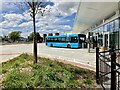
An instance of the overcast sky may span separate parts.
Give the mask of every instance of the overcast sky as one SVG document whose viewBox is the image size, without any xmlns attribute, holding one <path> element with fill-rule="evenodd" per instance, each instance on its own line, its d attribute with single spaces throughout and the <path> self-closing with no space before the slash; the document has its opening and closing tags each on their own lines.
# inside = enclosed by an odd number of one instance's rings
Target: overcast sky
<svg viewBox="0 0 120 90">
<path fill-rule="evenodd" d="M 36 31 L 40 33 L 40 34 L 49 33 L 54 33 L 58 32 L 61 33 L 68 32 L 72 31 L 73 26 L 76 14 L 78 7 L 79 2 L 58 2 L 54 0 L 50 0 L 52 1 L 46 4 L 46 9 L 52 8 L 50 9 L 52 10 L 48 13 L 47 11 L 43 17 L 42 18 L 40 14 L 39 13 L 36 17 Z M 3 2 L 0 5 L 3 8 L 1 9 L 0 10 L 0 18 L 1 16 L 0 23 L 0 31 L 2 31 L 1 36 L 8 35 L 8 33 L 9 33 L 13 31 L 21 31 L 23 37 L 27 37 L 32 31 L 33 33 L 32 19 L 29 14 L 28 11 L 28 10 L 24 5 L 24 8 L 21 8 L 21 9 L 12 2 Z M 21 2 L 17 2 L 18 5 Z"/>
</svg>

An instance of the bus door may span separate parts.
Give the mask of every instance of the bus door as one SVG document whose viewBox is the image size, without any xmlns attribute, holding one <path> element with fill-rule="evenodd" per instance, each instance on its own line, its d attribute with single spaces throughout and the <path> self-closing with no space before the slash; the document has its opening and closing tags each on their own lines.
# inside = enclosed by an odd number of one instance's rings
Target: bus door
<svg viewBox="0 0 120 90">
<path fill-rule="evenodd" d="M 66 47 L 66 37 L 61 37 L 61 47 Z"/>
</svg>

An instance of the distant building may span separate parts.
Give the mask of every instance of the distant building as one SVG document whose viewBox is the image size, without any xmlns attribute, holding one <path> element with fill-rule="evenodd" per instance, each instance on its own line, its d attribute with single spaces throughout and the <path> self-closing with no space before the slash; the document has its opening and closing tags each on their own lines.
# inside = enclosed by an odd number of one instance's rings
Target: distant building
<svg viewBox="0 0 120 90">
<path fill-rule="evenodd" d="M 43 42 L 45 42 L 45 38 L 47 35 L 48 34 L 43 34 Z"/>
<path fill-rule="evenodd" d="M 53 36 L 53 33 L 48 33 L 48 36 Z"/>
<path fill-rule="evenodd" d="M 59 34 L 60 33 L 55 33 L 55 36 L 58 36 Z"/>
</svg>

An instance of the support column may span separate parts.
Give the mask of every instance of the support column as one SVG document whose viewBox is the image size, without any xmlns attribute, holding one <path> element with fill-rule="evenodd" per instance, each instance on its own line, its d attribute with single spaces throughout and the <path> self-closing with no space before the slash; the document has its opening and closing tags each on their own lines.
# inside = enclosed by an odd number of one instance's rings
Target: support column
<svg viewBox="0 0 120 90">
<path fill-rule="evenodd" d="M 118 28 L 119 26 L 118 31 L 118 47 L 120 50 L 120 17 L 119 17 L 118 18 L 119 21 Z M 120 11 L 119 9 L 117 13 L 118 15 L 118 16 L 120 15 Z"/>
<path fill-rule="evenodd" d="M 120 28 L 119 28 L 119 31 L 118 30 L 119 34 L 118 34 L 118 41 L 119 41 L 118 43 L 119 45 L 118 46 L 120 50 Z M 120 23 L 120 22 L 119 22 Z M 119 27 L 120 27 L 120 26 Z"/>
<path fill-rule="evenodd" d="M 102 32 L 103 36 L 103 47 L 105 47 L 105 34 L 103 33 Z"/>
<path fill-rule="evenodd" d="M 108 49 L 110 46 L 110 33 L 108 31 Z"/>
</svg>

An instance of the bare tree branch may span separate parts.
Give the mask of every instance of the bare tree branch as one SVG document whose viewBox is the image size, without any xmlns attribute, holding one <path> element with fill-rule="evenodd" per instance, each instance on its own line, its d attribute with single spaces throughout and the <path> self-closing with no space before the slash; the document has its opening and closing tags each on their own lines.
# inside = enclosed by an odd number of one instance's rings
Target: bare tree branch
<svg viewBox="0 0 120 90">
<path fill-rule="evenodd" d="M 30 6 L 27 2 L 27 0 L 25 0 L 24 4 L 28 7 L 29 10 L 30 8 Z"/>
<path fill-rule="evenodd" d="M 29 8 L 33 8 L 32 2 L 25 2 L 31 7 Z"/>
<path fill-rule="evenodd" d="M 42 3 L 43 2 L 40 2 L 36 4 L 36 10 L 35 14 L 37 14 L 38 13 L 38 9 Z M 37 1 L 38 1 L 39 0 L 37 0 Z"/>
</svg>

